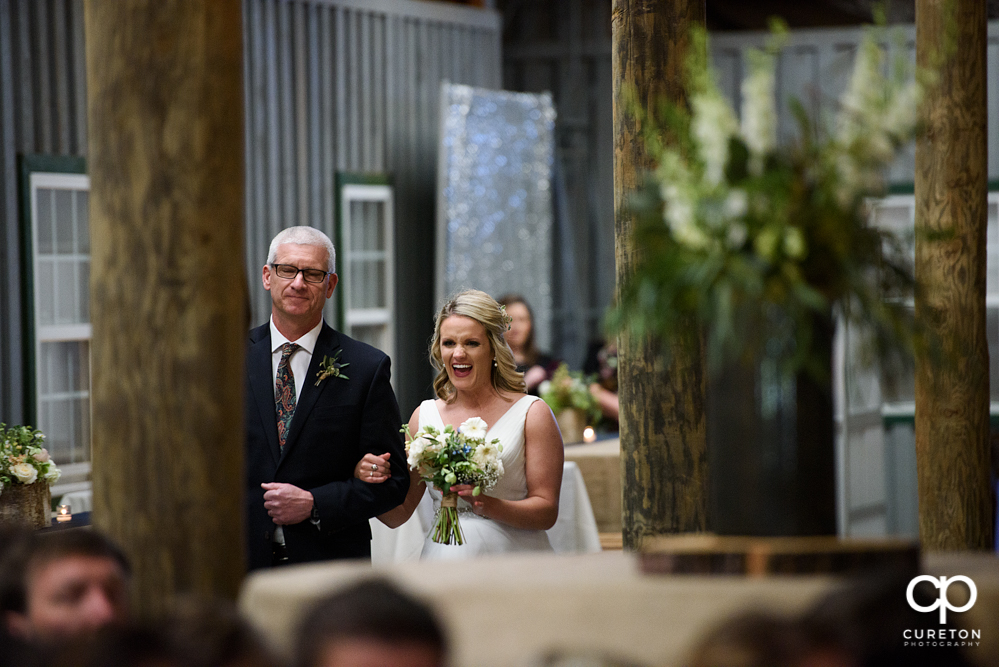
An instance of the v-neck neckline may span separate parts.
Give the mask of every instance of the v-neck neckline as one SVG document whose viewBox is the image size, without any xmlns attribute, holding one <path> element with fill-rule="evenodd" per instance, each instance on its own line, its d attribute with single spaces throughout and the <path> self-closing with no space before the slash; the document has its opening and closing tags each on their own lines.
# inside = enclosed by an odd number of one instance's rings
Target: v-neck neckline
<svg viewBox="0 0 999 667">
<path fill-rule="evenodd" d="M 536 397 L 529 395 L 525 395 L 516 401 L 491 425 L 487 429 L 486 437 L 487 441 L 491 432 L 512 412 L 514 408 L 526 399 L 532 399 Z M 443 426 L 449 426 L 444 421 L 437 404 L 436 399 L 433 399 L 432 403 L 437 414 L 438 419 Z M 459 424 L 458 426 L 453 426 L 457 431 Z"/>
</svg>

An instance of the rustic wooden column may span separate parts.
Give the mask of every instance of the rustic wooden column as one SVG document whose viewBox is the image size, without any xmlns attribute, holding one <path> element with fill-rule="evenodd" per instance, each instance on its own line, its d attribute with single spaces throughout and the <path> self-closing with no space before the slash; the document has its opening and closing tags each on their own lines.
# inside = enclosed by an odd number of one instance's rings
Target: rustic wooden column
<svg viewBox="0 0 999 667">
<path fill-rule="evenodd" d="M 622 488 L 623 492 L 623 538 L 625 547 L 635 549 L 643 537 L 669 533 L 704 531 L 707 519 L 707 459 L 704 410 L 705 370 L 700 349 L 688 355 L 674 354 L 668 368 L 659 359 L 650 341 L 623 334 L 619 339 L 619 381 Z M 705 21 L 704 0 L 614 0 L 612 8 L 612 54 L 614 145 L 614 192 L 617 278 L 618 286 L 632 274 L 637 250 L 633 244 L 633 220 L 625 208 L 629 194 L 635 191 L 643 174 L 652 166 L 641 137 L 641 128 L 623 103 L 623 91 L 631 87 L 642 106 L 651 110 L 658 100 L 666 98 L 682 102 L 685 98 L 685 62 L 691 26 Z"/>
<path fill-rule="evenodd" d="M 246 289 L 243 258 L 243 125 L 241 0 L 86 0 L 85 9 L 91 197 L 93 362 L 93 524 L 121 543 L 134 564 L 134 600 L 142 613 L 163 610 L 175 593 L 234 598 L 245 570 L 242 529 L 242 408 Z"/>
<path fill-rule="evenodd" d="M 938 361 L 924 353 L 917 359 L 915 425 L 921 542 L 927 550 L 990 549 L 993 531 L 989 487 L 989 364 L 986 331 L 986 223 L 987 219 L 986 62 L 986 0 L 917 0 L 917 60 L 921 66 L 938 66 L 939 85 L 931 90 L 925 109 L 926 135 L 917 143 L 915 185 L 916 275 L 926 300 L 917 304 L 917 318 L 939 338 L 943 351 Z M 948 23 L 959 31 L 959 38 L 947 38 Z M 941 45 L 951 44 L 941 54 Z"/>
</svg>

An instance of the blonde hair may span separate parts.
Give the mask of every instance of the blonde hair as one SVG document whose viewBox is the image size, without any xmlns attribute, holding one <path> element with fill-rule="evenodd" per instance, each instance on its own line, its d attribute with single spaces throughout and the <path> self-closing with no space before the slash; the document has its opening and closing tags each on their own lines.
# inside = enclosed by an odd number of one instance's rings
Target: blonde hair
<svg viewBox="0 0 999 667">
<path fill-rule="evenodd" d="M 456 391 L 448 376 L 440 351 L 441 325 L 448 317 L 456 315 L 468 317 L 483 325 L 494 356 L 495 364 L 492 369 L 491 378 L 493 387 L 500 391 L 508 391 L 516 393 L 527 393 L 522 373 L 517 372 L 512 352 L 503 335 L 509 327 L 510 319 L 503 308 L 490 295 L 478 290 L 465 290 L 451 297 L 439 310 L 435 319 L 435 330 L 430 346 L 429 355 L 431 364 L 437 372 L 433 385 L 436 396 L 449 403 L 454 400 Z"/>
</svg>

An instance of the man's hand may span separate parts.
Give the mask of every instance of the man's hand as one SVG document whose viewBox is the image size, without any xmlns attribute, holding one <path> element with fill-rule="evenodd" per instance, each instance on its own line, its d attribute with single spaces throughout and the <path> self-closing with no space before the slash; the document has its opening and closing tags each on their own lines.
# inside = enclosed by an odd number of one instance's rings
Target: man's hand
<svg viewBox="0 0 999 667">
<path fill-rule="evenodd" d="M 314 501 L 313 495 L 308 491 L 287 483 L 264 483 L 260 486 L 265 490 L 264 497 L 264 505 L 275 524 L 280 525 L 290 525 L 299 523 L 310 518 Z"/>
</svg>

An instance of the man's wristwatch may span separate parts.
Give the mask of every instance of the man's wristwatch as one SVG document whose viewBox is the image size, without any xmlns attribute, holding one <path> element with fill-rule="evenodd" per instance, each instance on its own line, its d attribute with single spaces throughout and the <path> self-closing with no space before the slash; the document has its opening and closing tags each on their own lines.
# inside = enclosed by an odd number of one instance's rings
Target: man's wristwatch
<svg viewBox="0 0 999 667">
<path fill-rule="evenodd" d="M 318 508 L 314 502 L 311 513 L 310 519 L 311 523 L 317 527 L 317 529 L 320 529 L 320 519 L 319 512 Z"/>
</svg>

